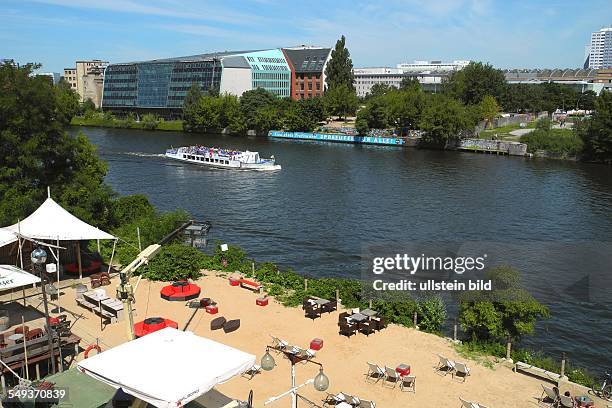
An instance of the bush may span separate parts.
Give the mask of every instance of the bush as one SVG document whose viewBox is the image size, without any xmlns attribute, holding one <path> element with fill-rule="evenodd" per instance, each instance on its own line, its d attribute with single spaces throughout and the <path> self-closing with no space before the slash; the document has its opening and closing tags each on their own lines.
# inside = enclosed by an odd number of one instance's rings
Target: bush
<svg viewBox="0 0 612 408">
<path fill-rule="evenodd" d="M 534 152 L 538 150 L 543 150 L 566 157 L 575 156 L 581 153 L 583 149 L 583 141 L 572 131 L 557 129 L 553 129 L 548 131 L 538 128 L 532 132 L 520 137 L 520 143 L 526 143 L 528 147 L 528 152 Z"/>
<path fill-rule="evenodd" d="M 112 208 L 115 225 L 119 225 L 132 222 L 137 219 L 143 217 L 150 217 L 155 215 L 155 209 L 150 203 L 147 197 L 143 195 L 138 194 L 136 195 L 122 196 L 113 202 L 113 206 Z"/>
<path fill-rule="evenodd" d="M 196 279 L 200 277 L 200 271 L 205 265 L 206 256 L 196 248 L 178 243 L 163 246 L 159 253 L 144 267 L 138 271 L 141 274 L 148 279 L 156 281 L 174 281 L 190 279 Z"/>
<path fill-rule="evenodd" d="M 142 116 L 141 122 L 143 129 L 150 130 L 154 130 L 158 127 L 159 122 L 158 118 L 153 114 L 146 114 Z"/>
<path fill-rule="evenodd" d="M 446 319 L 447 314 L 446 310 L 446 306 L 443 301 L 439 296 L 433 296 L 426 298 L 418 303 L 418 324 L 420 329 L 427 332 L 435 333 L 439 333 Z"/>
</svg>

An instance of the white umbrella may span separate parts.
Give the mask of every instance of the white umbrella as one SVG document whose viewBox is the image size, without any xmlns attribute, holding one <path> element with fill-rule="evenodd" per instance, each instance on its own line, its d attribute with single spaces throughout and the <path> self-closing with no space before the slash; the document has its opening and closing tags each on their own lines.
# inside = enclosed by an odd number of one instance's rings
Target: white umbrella
<svg viewBox="0 0 612 408">
<path fill-rule="evenodd" d="M 42 280 L 40 278 L 21 269 L 17 267 L 10 265 L 0 265 L 0 291 L 9 289 L 31 285 L 39 282 Z"/>
</svg>

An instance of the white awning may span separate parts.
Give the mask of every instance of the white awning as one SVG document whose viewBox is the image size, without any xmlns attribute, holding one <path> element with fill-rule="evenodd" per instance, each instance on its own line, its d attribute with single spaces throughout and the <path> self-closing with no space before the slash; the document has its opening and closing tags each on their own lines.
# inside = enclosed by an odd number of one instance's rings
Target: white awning
<svg viewBox="0 0 612 408">
<path fill-rule="evenodd" d="M 10 244 L 18 240 L 17 236 L 12 232 L 4 229 L 0 228 L 0 247 Z"/>
<path fill-rule="evenodd" d="M 128 393 L 159 408 L 175 408 L 184 405 L 210 390 L 215 386 L 243 373 L 255 364 L 255 356 L 215 341 L 187 332 L 180 331 L 172 328 L 166 328 L 102 352 L 78 363 L 78 369 L 96 379 Z"/>
<path fill-rule="evenodd" d="M 0 265 L 0 291 L 15 288 L 34 284 L 40 282 L 40 278 L 21 269 L 17 267 L 10 265 Z"/>
<path fill-rule="evenodd" d="M 55 240 L 59 239 L 64 241 L 98 239 L 115 239 L 114 236 L 84 222 L 71 214 L 50 198 L 47 198 L 41 206 L 28 217 L 16 224 L 3 228 L 6 231 L 19 234 L 27 238 L 38 239 Z"/>
</svg>

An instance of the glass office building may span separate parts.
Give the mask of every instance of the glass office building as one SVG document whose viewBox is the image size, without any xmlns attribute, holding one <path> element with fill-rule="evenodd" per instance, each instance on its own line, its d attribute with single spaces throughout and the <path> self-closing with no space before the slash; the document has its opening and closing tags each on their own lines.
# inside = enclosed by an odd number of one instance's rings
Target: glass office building
<svg viewBox="0 0 612 408">
<path fill-rule="evenodd" d="M 283 54 L 280 49 L 267 50 L 227 52 L 131 63 L 113 64 L 108 66 L 105 73 L 102 103 L 103 110 L 110 111 L 122 116 L 132 111 L 139 114 L 151 112 L 166 117 L 180 117 L 184 99 L 193 83 L 197 83 L 204 92 L 212 88 L 239 96 L 245 91 L 261 87 L 280 97 L 290 97 L 291 71 Z"/>
</svg>

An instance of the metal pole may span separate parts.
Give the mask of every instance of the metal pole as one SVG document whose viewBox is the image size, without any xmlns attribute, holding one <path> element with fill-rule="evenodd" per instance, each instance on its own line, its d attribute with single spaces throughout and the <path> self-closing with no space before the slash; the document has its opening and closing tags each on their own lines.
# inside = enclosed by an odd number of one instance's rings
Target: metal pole
<svg viewBox="0 0 612 408">
<path fill-rule="evenodd" d="M 42 265 L 36 265 L 39 271 L 41 278 L 41 284 L 43 300 L 45 315 L 45 325 L 47 333 L 48 343 L 50 350 L 51 356 L 52 374 L 56 374 L 56 369 L 54 349 L 53 340 L 53 332 L 50 325 L 49 320 L 50 318 L 48 308 L 47 298 L 45 286 L 46 284 L 45 273 L 41 270 L 43 270 Z"/>
<path fill-rule="evenodd" d="M 141 239 L 140 234 L 140 230 L 138 226 L 137 228 L 137 232 L 138 242 L 139 252 L 142 252 Z M 193 247 L 193 243 L 192 241 L 192 245 Z"/>
<path fill-rule="evenodd" d="M 297 391 L 295 387 L 296 385 L 295 376 L 296 378 L 295 369 L 295 364 L 292 360 L 291 365 L 291 377 L 292 385 L 291 383 L 292 389 L 292 394 L 291 392 L 292 398 L 292 408 L 297 408 Z"/>
<path fill-rule="evenodd" d="M 77 241 L 76 247 L 77 249 L 77 258 L 79 274 L 79 279 L 81 282 L 82 278 L 82 265 L 81 256 L 80 245 L 80 241 Z"/>
</svg>

